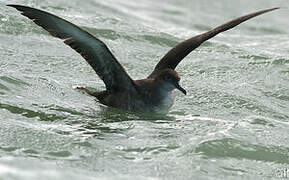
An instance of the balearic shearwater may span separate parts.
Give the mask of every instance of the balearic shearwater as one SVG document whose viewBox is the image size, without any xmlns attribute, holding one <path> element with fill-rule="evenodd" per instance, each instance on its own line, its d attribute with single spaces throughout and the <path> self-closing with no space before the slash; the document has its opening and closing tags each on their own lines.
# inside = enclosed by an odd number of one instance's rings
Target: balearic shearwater
<svg viewBox="0 0 289 180">
<path fill-rule="evenodd" d="M 186 95 L 186 90 L 179 85 L 180 77 L 176 71 L 174 70 L 184 57 L 185 57 L 192 51 L 198 47 L 204 42 L 220 33 L 228 30 L 253 17 L 275 10 L 280 8 L 274 8 L 258 11 L 232 20 L 208 31 L 179 43 L 165 54 L 155 67 L 153 71 L 147 78 L 139 80 L 132 80 L 127 73 L 108 48 L 103 42 L 86 31 L 71 23 L 63 19 L 44 11 L 29 7 L 18 5 L 7 5 L 15 8 L 35 23 L 43 28 L 53 36 L 61 39 L 68 45 L 80 54 L 94 70 L 99 77 L 103 80 L 107 90 L 99 92 L 92 92 L 87 89 L 80 87 L 79 89 L 97 98 L 99 102 L 105 105 L 121 109 L 138 112 L 144 112 L 167 113 L 174 101 L 174 89 L 177 89 Z"/>
</svg>

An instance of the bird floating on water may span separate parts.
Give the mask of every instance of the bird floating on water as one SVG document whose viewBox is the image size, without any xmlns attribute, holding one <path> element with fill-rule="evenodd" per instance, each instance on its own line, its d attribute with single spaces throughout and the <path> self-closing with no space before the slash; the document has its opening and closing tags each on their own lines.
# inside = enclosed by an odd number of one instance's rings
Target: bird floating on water
<svg viewBox="0 0 289 180">
<path fill-rule="evenodd" d="M 174 89 L 177 89 L 186 95 L 186 90 L 179 85 L 180 77 L 175 69 L 180 62 L 184 58 L 192 51 L 198 47 L 204 42 L 220 33 L 235 27 L 241 23 L 259 15 L 275 10 L 280 8 L 275 8 L 267 9 L 248 14 L 232 20 L 208 31 L 188 39 L 178 44 L 166 53 L 157 64 L 152 72 L 146 79 L 134 80 L 130 77 L 105 44 L 100 40 L 81 28 L 61 18 L 47 12 L 26 6 L 18 5 L 6 5 L 15 8 L 35 23 L 43 28 L 53 36 L 61 39 L 68 45 L 80 54 L 88 63 L 92 67 L 96 73 L 104 82 L 106 90 L 99 92 L 92 92 L 84 87 L 77 88 L 97 98 L 100 103 L 108 106 L 130 111 L 141 112 L 167 113 L 174 102 Z"/>
</svg>

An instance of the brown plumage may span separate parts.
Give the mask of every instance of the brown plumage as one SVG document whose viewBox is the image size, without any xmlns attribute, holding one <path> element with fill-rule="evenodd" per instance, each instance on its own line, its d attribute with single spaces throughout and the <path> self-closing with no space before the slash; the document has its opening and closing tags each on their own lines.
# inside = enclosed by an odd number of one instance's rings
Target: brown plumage
<svg viewBox="0 0 289 180">
<path fill-rule="evenodd" d="M 193 37 L 178 44 L 169 51 L 158 63 L 151 74 L 146 79 L 136 80 L 132 80 L 104 43 L 89 33 L 73 24 L 63 19 L 49 13 L 29 7 L 18 5 L 7 5 L 17 9 L 23 15 L 27 17 L 50 33 L 53 36 L 64 40 L 64 43 L 68 45 L 80 54 L 94 70 L 99 77 L 105 82 L 106 90 L 98 93 L 90 91 L 84 88 L 77 88 L 97 98 L 101 103 L 105 105 L 122 109 L 140 112 L 146 112 L 167 113 L 169 109 L 173 104 L 174 100 L 174 89 L 177 89 L 186 95 L 186 91 L 179 85 L 180 77 L 176 71 L 174 70 L 184 57 L 185 57 L 192 51 L 198 47 L 204 42 L 220 33 L 228 30 L 253 17 L 275 10 L 280 8 L 274 8 L 258 11 L 235 19 L 219 26 L 209 31 Z"/>
</svg>

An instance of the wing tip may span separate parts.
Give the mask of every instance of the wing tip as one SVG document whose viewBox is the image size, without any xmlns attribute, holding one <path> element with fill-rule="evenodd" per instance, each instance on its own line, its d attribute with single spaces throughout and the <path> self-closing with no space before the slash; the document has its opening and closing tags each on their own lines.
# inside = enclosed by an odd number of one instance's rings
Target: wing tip
<svg viewBox="0 0 289 180">
<path fill-rule="evenodd" d="M 10 4 L 6 5 L 6 6 L 14 8 L 19 11 L 23 13 L 24 12 L 28 10 L 29 9 L 33 9 L 31 8 L 26 6 L 13 4 Z"/>
<path fill-rule="evenodd" d="M 252 14 L 256 14 L 255 15 L 254 17 L 262 14 L 270 12 L 276 10 L 281 9 L 281 7 L 276 7 L 272 8 L 260 10 L 254 13 L 250 13 Z"/>
<path fill-rule="evenodd" d="M 267 12 L 279 9 L 281 9 L 281 7 L 275 7 L 273 8 L 266 9 L 263 11 Z"/>
<path fill-rule="evenodd" d="M 8 4 L 5 6 L 12 7 L 17 9 L 23 7 L 25 6 L 13 4 Z"/>
<path fill-rule="evenodd" d="M 6 6 L 15 8 L 17 10 L 21 12 L 25 12 L 37 10 L 37 9 L 30 7 L 22 5 L 12 4 L 7 4 Z"/>
</svg>

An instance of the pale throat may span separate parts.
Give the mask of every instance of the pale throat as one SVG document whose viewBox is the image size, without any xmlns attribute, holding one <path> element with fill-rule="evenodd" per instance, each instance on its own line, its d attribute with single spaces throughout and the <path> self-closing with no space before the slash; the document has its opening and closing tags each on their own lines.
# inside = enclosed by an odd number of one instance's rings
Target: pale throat
<svg viewBox="0 0 289 180">
<path fill-rule="evenodd" d="M 171 91 L 163 90 L 162 90 L 159 101 L 158 106 L 158 107 L 160 110 L 161 111 L 168 111 L 172 106 L 174 102 L 175 98 L 175 90 L 169 90 Z"/>
</svg>

